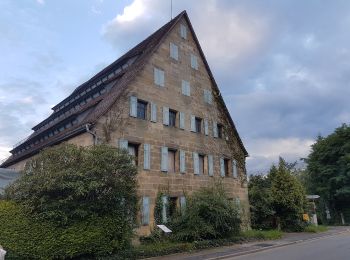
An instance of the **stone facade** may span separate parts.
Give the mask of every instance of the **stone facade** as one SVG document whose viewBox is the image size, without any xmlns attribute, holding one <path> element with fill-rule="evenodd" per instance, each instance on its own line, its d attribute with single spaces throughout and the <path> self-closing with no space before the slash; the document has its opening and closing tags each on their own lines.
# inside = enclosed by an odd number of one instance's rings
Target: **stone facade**
<svg viewBox="0 0 350 260">
<path fill-rule="evenodd" d="M 239 202 L 245 225 L 249 227 L 249 211 L 248 194 L 245 179 L 246 175 L 245 162 L 246 152 L 240 141 L 238 134 L 234 131 L 228 115 L 224 113 L 224 107 L 209 71 L 192 31 L 188 20 L 183 16 L 172 28 L 159 44 L 157 48 L 147 60 L 143 68 L 135 77 L 128 86 L 127 90 L 119 98 L 110 110 L 118 113 L 118 119 L 110 130 L 108 138 L 104 129 L 106 121 L 110 121 L 116 114 L 108 113 L 98 119 L 91 129 L 96 138 L 90 133 L 83 133 L 67 140 L 67 142 L 83 146 L 93 145 L 95 141 L 104 141 L 121 148 L 128 148 L 129 144 L 136 150 L 137 158 L 139 193 L 141 206 L 139 235 L 148 235 L 154 227 L 154 208 L 159 192 L 164 192 L 179 204 L 180 198 L 204 187 L 219 181 L 223 183 L 228 194 L 235 202 Z M 142 101 L 146 108 L 146 119 L 141 119 L 131 113 L 132 99 Z M 174 172 L 164 169 L 161 161 L 165 159 L 163 149 L 174 154 Z M 156 83 L 155 69 L 159 70 L 164 72 L 164 84 Z M 166 125 L 169 115 L 168 109 L 175 114 L 175 126 Z M 27 159 L 7 167 L 22 171 Z M 201 133 L 194 132 L 194 117 L 200 119 Z M 171 46 L 177 45 L 178 51 L 178 60 L 170 56 Z M 189 93 L 182 89 L 182 81 L 189 82 Z M 196 57 L 198 68 L 191 63 L 191 56 Z M 142 203 L 147 197 L 147 204 Z M 141 221 L 146 217 L 148 221 Z M 149 150 L 145 149 L 145 144 Z M 145 156 L 150 160 L 145 160 Z"/>
<path fill-rule="evenodd" d="M 241 206 L 248 212 L 248 203 L 247 188 L 240 177 L 245 176 L 246 172 L 244 162 L 238 168 L 238 177 L 234 179 L 232 162 L 233 158 L 231 148 L 228 144 L 226 138 L 213 138 L 213 121 L 224 125 L 228 124 L 221 119 L 217 102 L 213 100 L 212 104 L 207 104 L 204 100 L 204 89 L 214 92 L 213 84 L 189 29 L 187 29 L 187 39 L 183 39 L 180 34 L 180 25 L 189 27 L 183 18 L 172 30 L 147 63 L 144 69 L 135 79 L 129 87 L 127 96 L 116 104 L 114 109 L 119 111 L 124 107 L 122 120 L 125 120 L 125 127 L 112 133 L 112 143 L 118 146 L 118 140 L 123 139 L 138 146 L 138 169 L 139 197 L 149 197 L 150 206 L 149 210 L 150 225 L 140 226 L 139 235 L 148 235 L 154 226 L 154 207 L 158 192 L 164 191 L 172 197 L 178 198 L 201 188 L 212 184 L 218 180 L 223 182 L 230 197 L 234 199 L 239 198 Z M 146 120 L 136 118 L 129 116 L 130 96 L 134 96 L 139 99 L 147 102 L 147 116 Z M 161 171 L 161 147 L 167 147 L 175 152 L 175 173 L 169 173 Z M 176 127 L 165 126 L 163 120 L 163 106 L 176 111 Z M 194 175 L 194 164 L 193 151 L 204 156 L 204 174 Z M 191 132 L 191 114 L 202 119 L 202 133 Z M 154 75 L 154 68 L 158 68 L 164 71 L 164 87 L 155 84 Z M 221 177 L 220 170 L 220 158 L 225 158 L 229 160 L 229 172 L 227 177 Z M 150 144 L 150 170 L 144 170 L 144 144 Z M 170 43 L 177 44 L 179 57 L 177 61 L 170 57 Z M 180 173 L 180 150 L 185 151 L 186 173 Z M 182 95 L 182 80 L 190 81 L 190 96 Z M 214 176 L 208 176 L 208 155 L 213 155 Z M 244 151 L 239 147 L 238 142 L 233 136 L 229 136 L 241 158 L 245 158 Z M 157 122 L 151 122 L 151 102 L 157 105 Z M 198 70 L 191 68 L 191 53 L 198 57 Z M 102 126 L 106 119 L 102 117 L 96 127 L 98 136 L 103 136 Z M 180 129 L 179 112 L 185 113 L 185 129 Z M 204 119 L 208 119 L 208 136 L 204 132 Z"/>
</svg>

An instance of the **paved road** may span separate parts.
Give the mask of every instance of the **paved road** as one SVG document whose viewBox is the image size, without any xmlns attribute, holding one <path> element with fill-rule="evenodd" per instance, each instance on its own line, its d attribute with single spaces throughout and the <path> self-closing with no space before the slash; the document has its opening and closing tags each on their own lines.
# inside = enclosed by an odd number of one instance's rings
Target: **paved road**
<svg viewBox="0 0 350 260">
<path fill-rule="evenodd" d="M 290 260 L 308 259 L 315 260 L 350 260 L 350 232 L 347 233 L 339 234 L 334 236 L 319 238 L 315 240 L 307 241 L 300 243 L 277 248 L 269 249 L 268 250 L 246 255 L 229 258 L 224 259 L 245 260 Z"/>
</svg>

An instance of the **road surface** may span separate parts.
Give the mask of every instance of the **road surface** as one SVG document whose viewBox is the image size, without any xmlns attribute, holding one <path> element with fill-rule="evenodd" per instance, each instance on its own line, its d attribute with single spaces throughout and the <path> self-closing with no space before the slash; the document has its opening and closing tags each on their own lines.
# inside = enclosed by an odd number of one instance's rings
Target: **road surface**
<svg viewBox="0 0 350 260">
<path fill-rule="evenodd" d="M 226 257 L 223 259 L 246 260 L 297 260 L 301 259 L 320 260 L 350 260 L 350 232 L 341 234 L 320 238 L 299 243 L 276 248 L 269 249 L 268 250 L 241 256 L 231 257 Z"/>
</svg>

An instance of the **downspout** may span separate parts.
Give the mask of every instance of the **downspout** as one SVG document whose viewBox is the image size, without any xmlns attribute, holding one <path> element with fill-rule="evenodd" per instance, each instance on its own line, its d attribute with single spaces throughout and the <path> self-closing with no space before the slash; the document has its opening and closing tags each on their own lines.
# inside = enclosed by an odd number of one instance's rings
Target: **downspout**
<svg viewBox="0 0 350 260">
<path fill-rule="evenodd" d="M 87 124 L 85 125 L 86 131 L 86 132 L 91 134 L 93 137 L 93 145 L 96 145 L 97 143 L 97 135 L 93 132 L 91 131 L 89 127 L 90 127 L 91 124 Z"/>
</svg>

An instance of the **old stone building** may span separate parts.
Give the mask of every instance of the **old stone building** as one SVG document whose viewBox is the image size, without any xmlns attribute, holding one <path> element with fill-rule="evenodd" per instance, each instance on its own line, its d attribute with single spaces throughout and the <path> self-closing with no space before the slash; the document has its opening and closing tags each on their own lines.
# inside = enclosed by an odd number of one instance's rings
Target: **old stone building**
<svg viewBox="0 0 350 260">
<path fill-rule="evenodd" d="M 120 58 L 74 90 L 72 94 L 55 106 L 51 115 L 33 128 L 35 132 L 11 151 L 12 155 L 0 166 L 17 170 L 23 169 L 26 161 L 36 154 L 42 149 L 65 141 L 74 144 L 88 146 L 103 141 L 127 150 L 135 156 L 135 161 L 139 170 L 138 179 L 141 210 L 139 234 L 148 234 L 154 224 L 154 207 L 158 192 L 169 194 L 172 204 L 181 207 L 186 203 L 185 195 L 219 180 L 223 182 L 229 195 L 233 199 L 233 203 L 239 203 L 246 221 L 248 213 L 245 160 L 247 154 L 215 81 L 186 12 L 184 11 Z"/>
</svg>

